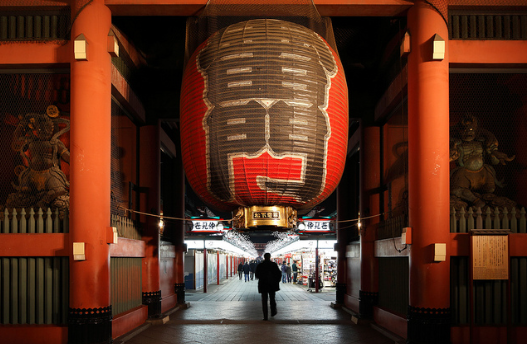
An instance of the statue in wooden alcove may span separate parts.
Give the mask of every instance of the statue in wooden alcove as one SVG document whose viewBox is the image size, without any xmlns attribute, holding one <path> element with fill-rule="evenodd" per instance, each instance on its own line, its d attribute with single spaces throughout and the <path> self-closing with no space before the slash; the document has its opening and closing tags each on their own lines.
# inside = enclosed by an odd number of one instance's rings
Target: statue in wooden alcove
<svg viewBox="0 0 529 344">
<path fill-rule="evenodd" d="M 450 161 L 456 161 L 456 168 L 451 170 L 450 185 L 451 205 L 459 208 L 468 206 L 483 207 L 487 206 L 496 207 L 514 207 L 517 203 L 507 198 L 495 195 L 496 186 L 503 187 L 502 183 L 497 180 L 494 165 L 500 164 L 504 165 L 514 159 L 514 155 L 510 157 L 506 154 L 498 150 L 498 141 L 494 134 L 478 125 L 478 118 L 467 112 L 456 125 L 450 128 Z"/>
<path fill-rule="evenodd" d="M 59 209 L 61 214 L 69 208 L 69 183 L 66 176 L 60 167 L 61 160 L 69 164 L 70 154 L 64 143 L 60 141 L 59 137 L 70 129 L 70 120 L 59 118 L 59 110 L 54 106 L 49 106 L 45 114 L 37 113 L 29 113 L 24 116 L 19 116 L 19 123 L 13 134 L 12 149 L 21 155 L 23 163 L 15 168 L 15 172 L 18 177 L 18 185 L 12 184 L 16 192 L 9 195 L 5 206 L 9 208 L 23 208 L 34 207 Z M 66 125 L 60 130 L 59 124 Z"/>
</svg>

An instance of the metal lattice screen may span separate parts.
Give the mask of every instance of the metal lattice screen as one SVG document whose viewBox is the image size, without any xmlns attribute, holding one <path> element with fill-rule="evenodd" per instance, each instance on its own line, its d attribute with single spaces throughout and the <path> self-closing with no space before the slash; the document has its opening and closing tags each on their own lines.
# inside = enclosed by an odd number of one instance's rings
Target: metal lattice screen
<svg viewBox="0 0 529 344">
<path fill-rule="evenodd" d="M 382 164 L 384 171 L 384 179 L 383 183 L 387 189 L 384 207 L 390 213 L 388 217 L 392 218 L 403 215 L 406 216 L 408 211 L 407 197 L 408 187 L 408 160 L 407 156 L 408 148 L 408 134 L 407 101 L 403 101 L 400 105 L 395 108 L 394 114 L 383 128 L 383 142 L 384 160 Z"/>
<path fill-rule="evenodd" d="M 451 168 L 451 219 L 455 219 L 458 223 L 471 223 L 473 217 L 486 217 L 492 213 L 495 220 L 493 228 L 498 228 L 501 219 L 501 228 L 509 229 L 513 232 L 527 232 L 520 222 L 526 221 L 520 210 L 526 209 L 527 185 L 527 176 L 526 172 L 527 160 L 527 107 L 526 88 L 527 78 L 525 73 L 465 73 L 457 74 L 451 73 L 450 78 L 450 93 L 451 155 L 454 159 Z M 469 265 L 467 257 L 451 257 L 451 290 L 452 316 L 454 324 L 466 324 L 470 322 L 480 325 L 497 325 L 509 323 L 508 285 L 506 281 L 473 281 L 473 291 L 474 319 L 470 318 L 470 300 L 468 275 Z M 527 257 L 511 257 L 511 308 L 510 321 L 514 324 L 525 324 L 527 320 Z M 506 160 L 504 166 L 498 157 L 494 160 L 493 152 L 503 152 Z M 452 232 L 464 232 L 469 230 L 451 228 Z M 470 180 L 473 184 L 464 184 L 462 180 Z M 491 228 L 484 221 L 484 228 Z M 474 178 L 479 174 L 483 178 Z"/>
<path fill-rule="evenodd" d="M 379 224 L 377 232 L 378 239 L 391 238 L 397 237 L 401 235 L 402 228 L 408 226 L 408 118 L 407 99 L 403 97 L 402 101 L 393 109 L 393 114 L 382 128 L 381 134 L 382 138 L 381 143 L 381 149 L 383 153 L 383 157 L 381 163 L 382 186 L 385 191 L 380 196 L 380 211 L 386 213 L 383 220 Z"/>
<path fill-rule="evenodd" d="M 136 209 L 136 204 L 135 193 L 130 191 L 130 182 L 135 183 L 137 175 L 137 127 L 126 114 L 125 110 L 118 105 L 114 100 L 111 109 L 112 114 L 111 165 L 111 207 L 113 215 L 126 216 L 125 208 Z"/>
<path fill-rule="evenodd" d="M 450 114 L 451 136 L 451 153 L 455 154 L 451 169 L 451 206 L 457 209 L 470 206 L 478 207 L 521 208 L 526 208 L 527 190 L 527 146 L 527 127 L 526 74 L 466 73 L 457 74 L 451 73 L 450 78 Z M 473 131 L 477 133 L 473 139 L 467 134 Z M 478 173 L 482 180 L 476 177 Z"/>
<path fill-rule="evenodd" d="M 134 221 L 131 213 L 126 209 L 131 209 L 138 210 L 139 198 L 137 197 L 139 190 L 137 186 L 137 175 L 138 167 L 137 163 L 138 139 L 138 131 L 137 127 L 127 114 L 127 112 L 113 99 L 111 110 L 111 131 L 112 129 L 111 145 L 111 218 L 112 226 L 117 228 L 118 236 L 133 239 L 141 239 L 141 234 L 138 224 Z"/>
<path fill-rule="evenodd" d="M 5 73 L 0 75 L 0 117 L 2 121 L 0 128 L 0 156 L 2 160 L 0 167 L 0 208 L 26 208 L 30 207 L 57 208 L 63 211 L 69 208 L 69 131 L 70 105 L 70 78 L 68 73 Z"/>
</svg>

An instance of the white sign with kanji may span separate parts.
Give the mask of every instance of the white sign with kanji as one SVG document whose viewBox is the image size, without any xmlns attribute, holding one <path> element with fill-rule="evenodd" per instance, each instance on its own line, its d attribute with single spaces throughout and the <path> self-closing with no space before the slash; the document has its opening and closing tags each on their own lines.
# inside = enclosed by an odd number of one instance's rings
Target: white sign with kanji
<svg viewBox="0 0 529 344">
<path fill-rule="evenodd" d="M 319 232 L 327 231 L 331 231 L 331 221 L 312 221 L 306 220 L 302 222 L 305 224 L 305 229 L 302 231 L 321 231 Z"/>
<path fill-rule="evenodd" d="M 197 232 L 219 232 L 219 230 L 216 226 L 221 222 L 214 220 L 193 220 L 192 223 L 192 230 L 190 231 Z"/>
</svg>

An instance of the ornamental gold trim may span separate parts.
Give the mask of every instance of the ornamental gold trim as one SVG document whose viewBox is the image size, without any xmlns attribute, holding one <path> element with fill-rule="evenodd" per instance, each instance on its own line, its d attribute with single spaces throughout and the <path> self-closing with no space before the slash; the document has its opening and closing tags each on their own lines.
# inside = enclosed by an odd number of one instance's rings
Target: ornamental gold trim
<svg viewBox="0 0 529 344">
<path fill-rule="evenodd" d="M 287 206 L 251 206 L 247 207 L 239 207 L 235 213 L 233 224 L 234 228 L 241 229 L 257 228 L 262 226 L 282 228 L 286 228 L 290 229 L 295 228 L 297 221 L 297 211 L 291 207 Z"/>
</svg>

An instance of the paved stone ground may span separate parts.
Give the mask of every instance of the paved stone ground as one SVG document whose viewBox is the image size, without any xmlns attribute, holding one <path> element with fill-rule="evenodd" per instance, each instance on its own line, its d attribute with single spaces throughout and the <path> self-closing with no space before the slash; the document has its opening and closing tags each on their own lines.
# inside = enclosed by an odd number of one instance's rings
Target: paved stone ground
<svg viewBox="0 0 529 344">
<path fill-rule="evenodd" d="M 243 282 L 234 277 L 224 281 L 219 285 L 208 285 L 207 293 L 200 291 L 186 291 L 186 299 L 190 304 L 190 308 L 178 310 L 169 315 L 169 320 L 163 325 L 151 324 L 139 329 L 137 333 L 120 338 L 114 343 L 139 344 L 164 344 L 197 343 L 228 344 L 249 343 L 253 344 L 268 343 L 291 343 L 295 344 L 315 343 L 388 344 L 394 342 L 368 325 L 355 325 L 351 320 L 351 315 L 342 309 L 331 308 L 331 301 L 335 301 L 335 291 L 331 288 L 323 288 L 322 292 L 316 293 L 307 291 L 307 286 L 280 283 L 281 290 L 276 293 L 278 314 L 267 321 L 263 321 L 260 299 L 257 289 L 257 281 Z"/>
</svg>

